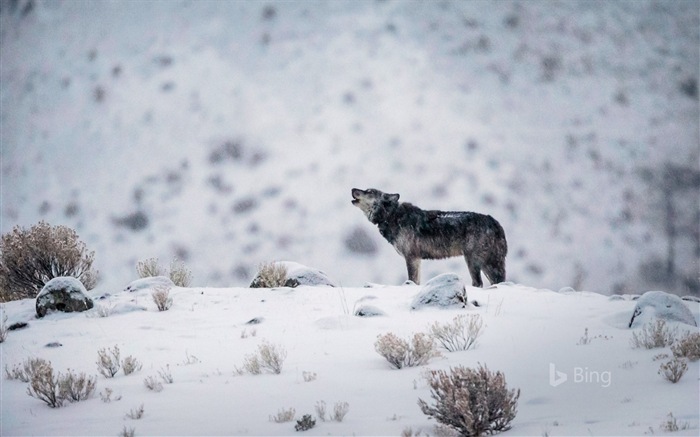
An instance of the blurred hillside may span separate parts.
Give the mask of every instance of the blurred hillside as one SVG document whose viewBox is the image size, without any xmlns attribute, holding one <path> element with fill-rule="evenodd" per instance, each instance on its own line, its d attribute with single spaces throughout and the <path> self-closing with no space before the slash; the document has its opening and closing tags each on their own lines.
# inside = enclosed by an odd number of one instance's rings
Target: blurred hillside
<svg viewBox="0 0 700 437">
<path fill-rule="evenodd" d="M 74 227 L 96 255 L 104 287 L 120 287 L 135 278 L 135 261 L 156 255 L 165 263 L 175 255 L 192 267 L 196 286 L 236 286 L 248 284 L 260 262 L 287 259 L 320 268 L 346 286 L 371 282 L 402 283 L 406 275 L 403 261 L 350 201 L 350 187 L 373 187 L 401 194 L 402 199 L 427 209 L 470 210 L 491 214 L 503 224 L 509 241 L 508 280 L 556 290 L 565 286 L 607 293 L 663 289 L 681 294 L 700 293 L 700 115 L 698 93 L 700 38 L 699 1 L 331 1 L 180 1 L 114 2 L 13 0 L 0 2 L 0 232 L 44 220 Z M 463 259 L 424 262 L 423 278 L 451 270 L 467 276 Z"/>
</svg>

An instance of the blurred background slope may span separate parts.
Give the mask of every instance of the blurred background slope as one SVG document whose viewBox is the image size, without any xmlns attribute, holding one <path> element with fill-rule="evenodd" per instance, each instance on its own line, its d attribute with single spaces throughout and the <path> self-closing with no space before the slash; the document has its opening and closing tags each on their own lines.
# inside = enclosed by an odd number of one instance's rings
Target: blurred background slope
<svg viewBox="0 0 700 437">
<path fill-rule="evenodd" d="M 246 286 L 262 261 L 287 259 L 320 268 L 347 287 L 371 282 L 400 283 L 405 279 L 404 261 L 350 202 L 350 187 L 377 187 L 425 209 L 472 210 L 494 215 L 505 227 L 510 247 L 507 263 L 509 280 L 557 290 L 565 286 L 607 293 L 662 289 L 681 294 L 700 293 L 700 140 L 698 87 L 700 10 L 698 1 L 359 1 L 61 1 L 13 0 L 0 2 L 0 50 L 1 232 L 42 220 L 73 227 L 96 254 L 103 287 L 120 287 L 135 278 L 135 261 L 157 255 L 165 264 L 175 255 L 193 269 L 195 286 Z M 463 259 L 424 262 L 424 278 L 450 270 L 467 275 Z"/>
</svg>

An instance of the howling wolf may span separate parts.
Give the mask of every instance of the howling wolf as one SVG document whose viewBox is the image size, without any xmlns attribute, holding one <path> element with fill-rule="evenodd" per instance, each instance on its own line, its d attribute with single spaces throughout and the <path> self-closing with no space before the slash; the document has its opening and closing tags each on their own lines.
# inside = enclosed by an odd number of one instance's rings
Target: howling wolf
<svg viewBox="0 0 700 437">
<path fill-rule="evenodd" d="M 370 222 L 377 225 L 382 236 L 405 258 L 409 279 L 419 285 L 421 259 L 440 259 L 462 255 L 465 259 L 472 279 L 472 286 L 482 287 L 481 270 L 492 284 L 503 282 L 506 278 L 505 259 L 507 252 L 507 244 L 504 230 L 498 222 L 490 216 L 472 212 L 448 212 L 431 210 L 427 211 L 405 202 L 399 202 L 399 194 L 390 194 L 374 189 L 363 190 L 354 188 L 352 192 L 352 203 L 365 213 Z"/>
</svg>

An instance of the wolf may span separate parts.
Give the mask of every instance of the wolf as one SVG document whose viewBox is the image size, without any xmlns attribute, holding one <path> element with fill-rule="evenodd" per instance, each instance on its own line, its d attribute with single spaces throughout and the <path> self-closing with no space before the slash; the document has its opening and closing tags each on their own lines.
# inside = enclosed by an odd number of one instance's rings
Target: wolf
<svg viewBox="0 0 700 437">
<path fill-rule="evenodd" d="M 464 256 L 474 287 L 482 287 L 481 271 L 492 284 L 504 282 L 506 278 L 505 259 L 507 254 L 507 243 L 505 233 L 499 222 L 489 215 L 472 212 L 450 212 L 434 210 L 425 210 L 406 202 L 399 202 L 400 194 L 388 194 L 376 189 L 365 190 L 354 188 L 350 191 L 353 197 L 352 204 L 360 209 L 367 217 L 370 222 L 377 225 L 380 233 L 406 261 L 408 278 L 416 284 L 420 284 L 420 265 L 422 259 L 441 259 L 457 256 Z"/>
</svg>

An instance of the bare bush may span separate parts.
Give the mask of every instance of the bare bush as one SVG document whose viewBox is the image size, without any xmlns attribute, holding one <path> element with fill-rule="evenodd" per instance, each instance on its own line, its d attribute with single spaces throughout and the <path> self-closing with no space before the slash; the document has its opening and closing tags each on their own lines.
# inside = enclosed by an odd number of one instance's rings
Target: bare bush
<svg viewBox="0 0 700 437">
<path fill-rule="evenodd" d="M 19 380 L 26 383 L 31 381 L 34 374 L 41 371 L 46 366 L 50 366 L 51 363 L 41 358 L 28 358 L 21 364 L 17 364 L 11 369 L 6 366 L 5 369 L 6 379 L 13 380 Z"/>
<path fill-rule="evenodd" d="M 449 373 L 443 370 L 431 371 L 427 377 L 434 403 L 431 405 L 421 399 L 418 403 L 423 413 L 435 419 L 442 424 L 452 428 L 464 436 L 475 436 L 509 430 L 510 424 L 517 414 L 517 403 L 521 390 L 508 390 L 504 375 L 500 372 L 492 373 L 486 366 L 480 365 L 476 370 L 460 366 L 450 369 Z"/>
<path fill-rule="evenodd" d="M 631 342 L 632 347 L 637 348 L 644 348 L 649 349 L 669 346 L 675 342 L 677 330 L 669 328 L 666 324 L 666 321 L 662 319 L 656 319 L 655 321 L 651 321 L 644 325 L 639 331 L 633 332 Z"/>
<path fill-rule="evenodd" d="M 168 364 L 167 366 L 158 371 L 158 374 L 161 379 L 164 383 L 168 384 L 172 384 L 174 381 L 174 379 L 172 375 Z"/>
<path fill-rule="evenodd" d="M 157 307 L 160 312 L 166 311 L 170 309 L 172 305 L 172 299 L 170 296 L 170 292 L 171 288 L 166 286 L 156 286 L 152 292 L 152 298 Z"/>
<path fill-rule="evenodd" d="M 303 380 L 306 382 L 311 382 L 317 379 L 317 374 L 316 372 L 304 371 L 302 373 Z"/>
<path fill-rule="evenodd" d="M 135 435 L 135 430 L 133 427 L 127 428 L 125 425 L 122 430 L 119 434 L 119 437 L 134 437 Z"/>
<path fill-rule="evenodd" d="M 677 419 L 674 417 L 672 413 L 668 413 L 667 420 L 660 425 L 660 430 L 667 432 L 676 432 L 680 430 L 686 430 L 690 428 L 690 424 L 686 422 L 678 423 Z"/>
<path fill-rule="evenodd" d="M 96 378 L 87 376 L 86 373 L 74 374 L 69 368 L 66 375 L 59 374 L 59 394 L 61 398 L 69 401 L 70 402 L 78 402 L 89 398 L 95 390 L 96 384 Z"/>
<path fill-rule="evenodd" d="M 296 412 L 294 408 L 290 408 L 288 409 L 280 409 L 277 414 L 273 416 L 269 416 L 269 420 L 272 422 L 279 423 L 291 422 L 290 421 L 294 420 Z"/>
<path fill-rule="evenodd" d="M 112 349 L 102 349 L 98 350 L 98 359 L 97 364 L 99 373 L 108 378 L 114 377 L 120 368 L 120 350 L 116 344 Z"/>
<path fill-rule="evenodd" d="M 675 344 L 670 347 L 675 358 L 686 358 L 691 361 L 696 361 L 700 359 L 700 333 L 696 332 L 691 333 L 687 332 L 684 336 L 679 339 Z"/>
<path fill-rule="evenodd" d="M 687 365 L 685 359 L 681 358 L 674 358 L 663 364 L 662 363 L 659 369 L 658 373 L 663 376 L 669 381 L 673 383 L 677 383 L 680 380 L 687 370 Z"/>
<path fill-rule="evenodd" d="M 121 361 L 121 366 L 125 375 L 129 375 L 137 371 L 141 370 L 143 365 L 137 359 L 132 356 L 128 356 Z"/>
<path fill-rule="evenodd" d="M 262 367 L 275 374 L 280 374 L 282 369 L 283 363 L 287 355 L 286 350 L 280 346 L 263 342 L 258 348 L 258 354 L 259 354 Z"/>
<path fill-rule="evenodd" d="M 284 287 L 287 281 L 288 269 L 284 264 L 272 262 L 260 264 L 256 278 L 253 281 L 250 286 L 252 288 L 269 288 Z"/>
<path fill-rule="evenodd" d="M 159 263 L 158 258 L 149 258 L 144 260 L 138 261 L 136 268 L 137 273 L 140 278 L 163 276 L 167 275 L 177 287 L 189 287 L 192 279 L 192 273 L 183 262 L 175 258 L 171 261 L 169 270 L 162 267 Z"/>
<path fill-rule="evenodd" d="M 134 420 L 138 420 L 142 418 L 144 414 L 145 411 L 143 403 L 138 408 L 132 409 L 126 415 L 126 417 L 131 419 Z"/>
<path fill-rule="evenodd" d="M 397 369 L 408 367 L 419 366 L 425 364 L 432 358 L 438 355 L 432 338 L 426 334 L 422 333 L 415 333 L 410 343 L 398 337 L 393 332 L 378 336 L 374 349 L 389 362 L 391 366 Z"/>
<path fill-rule="evenodd" d="M 148 390 L 156 392 L 159 392 L 163 390 L 163 384 L 159 381 L 153 376 L 148 377 L 144 379 L 144 384 Z"/>
<path fill-rule="evenodd" d="M 103 392 L 99 393 L 101 400 L 105 403 L 110 403 L 112 400 L 117 401 L 121 400 L 121 395 L 116 396 L 113 400 L 112 398 L 112 394 L 114 393 L 113 389 L 106 387 Z"/>
<path fill-rule="evenodd" d="M 137 274 L 142 278 L 161 276 L 165 273 L 161 267 L 158 262 L 158 258 L 149 258 L 144 260 L 138 261 L 136 267 Z"/>
<path fill-rule="evenodd" d="M 93 270 L 94 252 L 89 252 L 74 230 L 64 226 L 52 226 L 42 220 L 28 230 L 18 226 L 0 238 L 0 301 L 5 301 L 34 298 L 49 280 L 61 276 L 70 276 L 79 279 L 89 291 L 96 285 L 97 272 Z"/>
<path fill-rule="evenodd" d="M 436 322 L 430 326 L 429 333 L 443 347 L 450 352 L 470 350 L 474 346 L 478 338 L 482 333 L 483 322 L 480 315 L 459 315 L 455 317 L 451 323 L 441 325 Z"/>
<path fill-rule="evenodd" d="M 37 367 L 32 375 L 27 391 L 28 395 L 41 400 L 52 408 L 57 408 L 63 405 L 64 399 L 61 394 L 58 375 L 55 375 L 50 362 L 45 361 Z"/>
<path fill-rule="evenodd" d="M 322 422 L 326 422 L 326 411 L 327 413 L 326 405 L 325 401 L 318 401 L 315 406 L 315 410 L 317 415 Z"/>
<path fill-rule="evenodd" d="M 336 402 L 334 405 L 333 413 L 331 417 L 332 420 L 338 422 L 342 422 L 345 417 L 349 411 L 349 403 L 345 402 Z"/>
<path fill-rule="evenodd" d="M 184 263 L 176 258 L 171 261 L 170 267 L 169 276 L 175 285 L 181 287 L 188 287 L 191 285 L 192 277 L 192 272 L 188 269 Z"/>
</svg>

